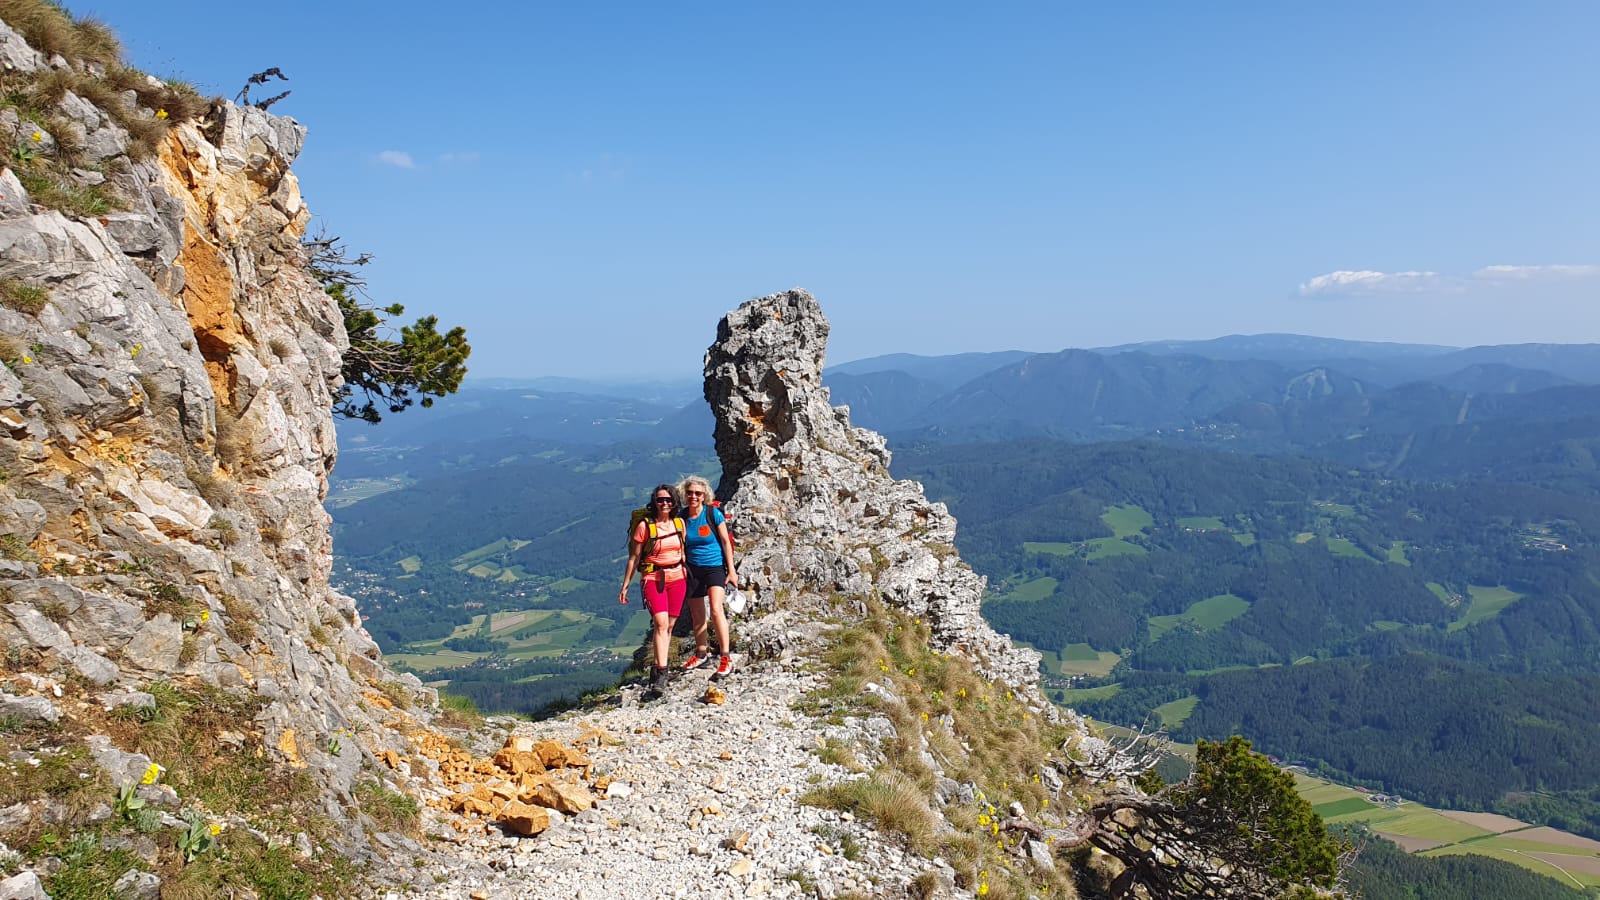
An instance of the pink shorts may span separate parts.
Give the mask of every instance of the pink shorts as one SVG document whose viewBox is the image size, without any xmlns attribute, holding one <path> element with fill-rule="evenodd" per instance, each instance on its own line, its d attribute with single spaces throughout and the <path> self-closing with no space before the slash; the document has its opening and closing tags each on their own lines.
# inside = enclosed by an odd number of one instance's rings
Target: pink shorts
<svg viewBox="0 0 1600 900">
<path fill-rule="evenodd" d="M 682 578 L 662 583 L 652 575 L 647 575 L 644 579 L 642 592 L 648 608 L 652 615 L 665 612 L 669 617 L 676 618 L 681 614 L 686 595 L 687 580 Z"/>
</svg>

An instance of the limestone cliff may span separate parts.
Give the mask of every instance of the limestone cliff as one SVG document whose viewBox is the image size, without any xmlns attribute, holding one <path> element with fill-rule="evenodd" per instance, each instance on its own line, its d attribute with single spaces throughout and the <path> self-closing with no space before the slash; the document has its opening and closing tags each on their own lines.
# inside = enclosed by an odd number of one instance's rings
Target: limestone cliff
<svg viewBox="0 0 1600 900">
<path fill-rule="evenodd" d="M 106 65 L 43 55 L 1 22 L 0 47 L 8 90 L 32 98 L 39 83 L 69 84 L 59 100 L 9 106 L 0 112 L 0 137 L 18 148 L 0 174 L 0 539 L 0 642 L 5 664 L 0 705 L 26 722 L 47 722 L 93 752 L 114 784 L 138 779 L 152 761 L 103 711 L 126 704 L 163 716 L 150 686 L 248 701 L 242 729 L 222 735 L 234 752 L 312 773 L 326 816 L 342 819 L 363 759 L 405 744 L 385 723 L 395 698 L 428 693 L 413 679 L 404 687 L 383 666 L 351 600 L 328 588 L 332 541 L 322 501 L 336 453 L 331 407 L 346 341 L 341 312 L 305 269 L 301 241 L 309 216 L 290 168 L 306 133 L 296 121 L 219 101 L 185 122 L 143 105 L 139 91 L 105 94 Z M 47 798 L 32 798 L 0 812 L 7 833 L 67 815 Z M 100 107 L 70 88 L 109 96 L 118 109 Z M 151 137 L 154 152 L 139 146 L 133 132 Z M 86 196 L 101 206 L 87 211 L 74 199 Z"/>
</svg>

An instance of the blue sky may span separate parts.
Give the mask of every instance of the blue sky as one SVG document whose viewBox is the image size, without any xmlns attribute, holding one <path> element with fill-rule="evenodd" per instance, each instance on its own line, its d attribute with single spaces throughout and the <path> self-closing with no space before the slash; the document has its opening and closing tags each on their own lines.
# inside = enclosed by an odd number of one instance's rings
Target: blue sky
<svg viewBox="0 0 1600 900">
<path fill-rule="evenodd" d="M 1462 345 L 1530 341 L 1600 341 L 1600 73 L 1600 6 L 1592 3 L 683 3 L 433 3 L 276 0 L 269 5 L 190 0 L 93 0 L 68 4 L 115 27 L 135 65 L 232 97 L 252 72 L 280 66 L 294 94 L 273 107 L 311 130 L 296 173 L 320 225 L 378 259 L 370 271 L 373 296 L 468 327 L 474 376 L 695 374 L 720 316 L 747 298 L 800 285 L 814 292 L 832 323 L 831 362 L 887 353 L 1061 348 L 1269 331 Z"/>
</svg>

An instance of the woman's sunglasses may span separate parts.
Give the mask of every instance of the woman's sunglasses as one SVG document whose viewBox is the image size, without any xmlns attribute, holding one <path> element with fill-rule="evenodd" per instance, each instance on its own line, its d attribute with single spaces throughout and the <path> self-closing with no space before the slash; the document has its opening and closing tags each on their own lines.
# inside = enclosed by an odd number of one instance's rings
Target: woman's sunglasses
<svg viewBox="0 0 1600 900">
<path fill-rule="evenodd" d="M 658 497 L 653 498 L 655 503 L 670 503 L 674 502 L 672 497 L 662 497 L 658 496 Z"/>
</svg>

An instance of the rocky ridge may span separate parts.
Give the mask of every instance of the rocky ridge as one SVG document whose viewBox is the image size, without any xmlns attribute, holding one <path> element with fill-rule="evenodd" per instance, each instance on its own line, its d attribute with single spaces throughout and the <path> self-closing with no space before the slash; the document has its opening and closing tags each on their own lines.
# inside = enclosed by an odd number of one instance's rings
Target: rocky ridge
<svg viewBox="0 0 1600 900">
<path fill-rule="evenodd" d="M 705 364 L 728 510 L 740 528 L 740 567 L 756 598 L 739 626 L 740 670 L 709 703 L 692 675 L 653 705 L 628 686 L 604 704 L 552 723 L 493 722 L 489 733 L 444 730 L 432 691 L 387 669 L 351 601 L 328 587 L 332 543 L 322 502 L 336 454 L 331 409 L 346 340 L 339 310 L 307 268 L 302 242 L 309 217 L 290 167 L 306 136 L 295 121 L 218 100 L 196 118 L 166 122 L 153 154 L 141 154 L 127 126 L 163 118 L 125 93 L 115 114 L 70 91 L 47 108 L 0 110 L 0 134 L 51 155 L 72 185 L 110 187 L 118 207 L 87 214 L 47 207 L 24 184 L 26 153 L 0 179 L 0 601 L 0 695 L 13 777 L 0 795 L 0 838 L 19 848 L 43 835 L 90 835 L 95 856 L 115 859 L 119 895 L 147 895 L 186 875 L 171 836 L 219 834 L 232 850 L 293 855 L 299 866 L 325 872 L 347 859 L 367 868 L 364 894 L 401 884 L 410 895 L 449 897 L 966 895 L 983 891 L 987 871 L 911 850 L 906 836 L 835 808 L 799 803 L 802 792 L 872 780 L 900 743 L 940 836 L 994 828 L 996 859 L 1044 879 L 1074 838 L 1044 808 L 1080 782 L 1063 758 L 1009 775 L 1034 779 L 1038 808 L 1008 810 L 1006 835 L 974 780 L 961 778 L 964 715 L 980 703 L 1051 727 L 1081 755 L 1096 756 L 1096 740 L 1045 703 L 1036 687 L 1037 656 L 991 631 L 978 614 L 983 582 L 953 551 L 954 520 L 915 484 L 891 478 L 884 441 L 830 405 L 820 378 L 828 327 L 814 298 L 797 290 L 749 301 L 723 319 Z M 839 633 L 891 609 L 889 629 L 942 670 L 973 664 L 972 697 L 911 698 L 913 668 L 881 660 L 856 692 L 817 704 L 841 674 L 822 662 Z M 59 71 L 94 76 L 95 64 L 43 54 L 0 24 L 0 65 L 21 84 Z M 44 853 L 0 888 L 21 895 L 73 862 L 72 853 Z M 288 822 L 250 804 L 278 790 L 297 799 Z M 987 712 L 990 729 L 1023 735 Z M 253 780 L 221 780 L 236 768 Z"/>
<path fill-rule="evenodd" d="M 881 596 L 886 603 L 929 621 L 937 647 L 969 655 L 988 674 L 1014 685 L 1036 685 L 1039 655 L 994 633 L 978 610 L 986 581 L 960 559 L 953 546 L 956 523 L 943 504 L 928 501 L 917 482 L 893 479 L 888 472 L 890 455 L 880 434 L 850 425 L 848 407 L 833 407 L 821 382 L 829 325 L 814 297 L 801 289 L 750 300 L 723 318 L 705 361 L 705 396 L 715 415 L 715 440 L 724 475 L 717 491 L 741 529 L 740 573 L 755 586 L 757 611 L 811 608 L 830 595 Z M 780 632 L 758 626 L 746 636 L 758 645 L 781 646 Z"/>
</svg>

